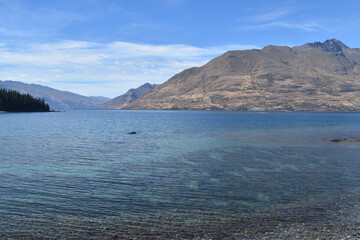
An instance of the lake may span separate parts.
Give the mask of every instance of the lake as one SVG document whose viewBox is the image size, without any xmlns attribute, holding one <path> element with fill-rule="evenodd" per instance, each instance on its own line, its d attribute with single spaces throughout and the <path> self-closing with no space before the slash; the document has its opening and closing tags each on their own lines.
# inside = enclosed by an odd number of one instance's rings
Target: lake
<svg viewBox="0 0 360 240">
<path fill-rule="evenodd" d="M 0 235 L 6 239 L 52 239 L 183 238 L 250 238 L 272 230 L 282 231 L 285 226 L 337 224 L 352 224 L 358 217 L 352 215 L 360 194 L 360 145 L 355 143 L 333 143 L 330 139 L 348 137 L 360 137 L 360 113 L 236 112 L 196 111 L 98 111 L 94 110 L 41 113 L 0 113 Z M 136 130 L 134 135 L 126 134 Z"/>
</svg>

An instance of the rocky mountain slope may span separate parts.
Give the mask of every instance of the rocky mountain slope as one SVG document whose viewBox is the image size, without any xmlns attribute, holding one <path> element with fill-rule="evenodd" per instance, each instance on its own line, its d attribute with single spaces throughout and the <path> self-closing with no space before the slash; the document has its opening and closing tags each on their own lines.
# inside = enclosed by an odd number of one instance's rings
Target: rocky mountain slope
<svg viewBox="0 0 360 240">
<path fill-rule="evenodd" d="M 294 47 L 268 45 L 260 50 L 230 51 L 218 57 L 201 67 L 188 69 L 176 75 L 149 93 L 135 101 L 123 107 L 123 109 L 200 109 L 243 110 L 268 111 L 360 111 L 360 49 L 352 49 L 336 39 L 332 39 L 324 42 L 316 42 Z"/>
<path fill-rule="evenodd" d="M 131 89 L 126 92 L 126 93 L 115 98 L 105 103 L 98 108 L 100 109 L 120 109 L 124 107 L 128 104 L 132 102 L 151 91 L 158 85 L 155 84 L 146 83 L 141 86 L 135 89 Z"/>
<path fill-rule="evenodd" d="M 88 97 L 66 91 L 62 91 L 48 87 L 40 85 L 34 84 L 28 84 L 16 81 L 0 81 L 0 88 L 9 89 L 17 91 L 21 93 L 28 93 L 33 96 L 37 98 L 44 98 L 46 103 L 48 103 L 52 110 L 70 110 L 91 109 L 95 109 L 99 106 L 110 99 L 103 97 Z"/>
</svg>

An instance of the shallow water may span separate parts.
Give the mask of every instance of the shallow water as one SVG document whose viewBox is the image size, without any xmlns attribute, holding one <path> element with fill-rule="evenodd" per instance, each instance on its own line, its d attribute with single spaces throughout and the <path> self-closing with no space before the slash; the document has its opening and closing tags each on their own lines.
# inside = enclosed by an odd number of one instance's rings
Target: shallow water
<svg viewBox="0 0 360 240">
<path fill-rule="evenodd" d="M 23 238 L 47 237 L 55 239 L 85 237 L 104 238 L 114 236 L 131 236 L 140 232 L 145 239 L 150 236 L 173 236 L 177 234 L 184 237 L 203 236 L 204 229 L 218 229 L 221 223 L 295 206 L 306 206 L 311 202 L 354 193 L 360 186 L 360 145 L 355 143 L 338 143 L 328 142 L 332 138 L 360 136 L 360 113 L 302 113 L 228 112 L 152 111 L 69 111 L 56 113 L 21 113 L 0 115 L 0 232 L 4 237 Z M 193 228 L 194 235 L 186 236 L 189 227 Z M 137 131 L 137 135 L 128 135 L 129 131 Z"/>
</svg>

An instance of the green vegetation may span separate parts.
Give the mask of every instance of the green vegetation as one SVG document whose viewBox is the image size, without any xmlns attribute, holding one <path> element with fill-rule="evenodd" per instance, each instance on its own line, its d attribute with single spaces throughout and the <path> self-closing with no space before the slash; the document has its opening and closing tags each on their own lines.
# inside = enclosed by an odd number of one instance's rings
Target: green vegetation
<svg viewBox="0 0 360 240">
<path fill-rule="evenodd" d="M 37 99 L 28 94 L 22 94 L 16 91 L 3 89 L 0 89 L 0 111 L 19 112 L 49 112 L 50 110 L 49 105 L 45 103 L 44 99 Z"/>
</svg>

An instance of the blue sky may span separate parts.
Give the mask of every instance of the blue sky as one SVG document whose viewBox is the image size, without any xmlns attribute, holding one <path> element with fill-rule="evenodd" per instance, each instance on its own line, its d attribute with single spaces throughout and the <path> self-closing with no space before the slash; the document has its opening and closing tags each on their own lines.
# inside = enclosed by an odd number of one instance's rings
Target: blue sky
<svg viewBox="0 0 360 240">
<path fill-rule="evenodd" d="M 279 0 L 272 1 L 244 0 L 116 0 L 0 0 L 0 80 L 13 80 L 44 85 L 85 95 L 89 95 L 114 97 L 146 82 L 162 83 L 178 72 L 187 68 L 202 65 L 211 59 L 229 50 L 240 50 L 263 47 L 270 44 L 294 46 L 334 38 L 341 40 L 350 47 L 360 48 L 360 1 L 356 0 L 341 1 Z"/>
</svg>

